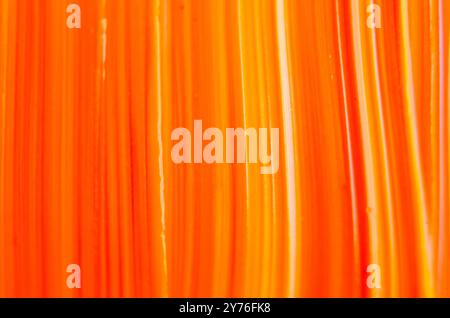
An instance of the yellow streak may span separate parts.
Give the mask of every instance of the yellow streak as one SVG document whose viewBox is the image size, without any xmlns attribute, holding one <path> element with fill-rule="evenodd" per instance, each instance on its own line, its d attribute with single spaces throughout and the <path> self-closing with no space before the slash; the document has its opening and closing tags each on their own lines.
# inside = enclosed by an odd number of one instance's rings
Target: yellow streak
<svg viewBox="0 0 450 318">
<path fill-rule="evenodd" d="M 411 47 L 409 30 L 408 0 L 400 0 L 401 22 L 402 48 L 403 54 L 404 52 L 402 79 L 405 84 L 406 93 L 407 119 L 407 124 L 409 135 L 408 142 L 411 153 L 410 157 L 413 163 L 413 168 L 414 188 L 417 195 L 414 195 L 417 209 L 415 218 L 418 234 L 419 253 L 418 260 L 422 274 L 421 279 L 424 296 L 432 296 L 431 266 L 431 241 L 427 234 L 426 223 L 427 216 L 423 179 L 421 168 L 420 157 L 419 137 L 417 125 L 416 109 L 412 67 Z"/>
</svg>

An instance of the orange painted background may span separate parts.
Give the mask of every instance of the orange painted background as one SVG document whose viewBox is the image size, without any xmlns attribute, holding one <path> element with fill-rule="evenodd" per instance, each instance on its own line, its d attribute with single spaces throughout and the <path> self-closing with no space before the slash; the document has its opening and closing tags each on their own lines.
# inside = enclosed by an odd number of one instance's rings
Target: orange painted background
<svg viewBox="0 0 450 318">
<path fill-rule="evenodd" d="M 320 297 L 450 297 L 450 219 L 449 208 L 450 0 L 381 0 L 381 29 L 366 27 L 368 0 L 0 0 L 0 297 Z M 178 127 L 192 128 L 194 119 L 202 119 L 205 127 L 276 127 L 280 129 L 280 171 L 274 175 L 260 175 L 258 164 L 175 165 L 170 158 L 172 130 Z M 73 2 L 81 6 L 81 29 L 66 28 L 66 7 Z M 69 289 L 66 285 L 68 263 L 81 265 L 81 289 Z M 381 266 L 381 289 L 369 289 L 366 283 L 368 264 Z"/>
</svg>

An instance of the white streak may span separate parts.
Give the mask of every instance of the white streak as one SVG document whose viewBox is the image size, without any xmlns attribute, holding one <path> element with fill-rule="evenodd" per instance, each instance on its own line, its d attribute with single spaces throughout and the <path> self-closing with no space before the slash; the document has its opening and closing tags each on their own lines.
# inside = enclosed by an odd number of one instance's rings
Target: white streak
<svg viewBox="0 0 450 318">
<path fill-rule="evenodd" d="M 350 137 L 351 133 L 350 128 L 350 120 L 348 100 L 346 89 L 346 79 L 344 70 L 343 49 L 343 45 L 341 35 L 341 14 L 339 10 L 339 0 L 336 0 L 336 6 L 337 30 L 339 54 L 340 70 L 340 74 L 342 82 L 342 88 L 344 104 L 345 123 L 347 146 L 347 153 L 349 160 L 348 166 L 349 170 L 351 190 L 352 212 L 353 237 L 354 251 L 354 259 L 357 265 L 359 269 L 360 257 L 359 232 L 360 233 L 358 216 L 357 197 L 355 178 L 354 163 L 352 141 Z M 360 274 L 356 273 L 357 276 L 360 280 Z"/>
<path fill-rule="evenodd" d="M 241 74 L 241 79 L 243 106 L 243 115 L 244 129 L 248 128 L 247 127 L 246 103 L 245 76 L 244 62 L 243 37 L 242 32 L 241 1 L 239 1 L 238 6 L 239 41 L 240 55 L 240 61 L 241 69 L 240 76 Z M 248 167 L 248 163 L 246 159 L 246 167 L 245 171 L 246 177 L 246 193 L 249 194 L 249 184 Z M 246 195 L 246 213 L 249 209 L 249 204 L 250 204 L 248 195 Z M 248 219 L 248 213 L 247 218 L 246 227 L 252 221 Z"/>
<path fill-rule="evenodd" d="M 278 43 L 280 70 L 281 89 L 282 95 L 284 129 L 286 174 L 287 182 L 288 209 L 289 227 L 289 253 L 290 257 L 289 264 L 289 296 L 294 298 L 295 294 L 297 237 L 296 228 L 296 200 L 295 177 L 293 134 L 292 109 L 291 104 L 290 84 L 288 64 L 288 59 L 286 35 L 285 8 L 284 0 L 277 0 L 276 15 L 277 13 L 277 23 Z"/>
<path fill-rule="evenodd" d="M 162 84 L 161 65 L 162 61 L 161 56 L 161 30 L 159 18 L 160 18 L 160 6 L 158 2 L 157 11 L 158 13 L 156 17 L 156 35 L 157 39 L 156 44 L 157 48 L 156 52 L 157 56 L 157 76 L 158 108 L 158 117 L 157 126 L 158 142 L 159 150 L 158 161 L 159 165 L 160 187 L 160 195 L 161 217 L 161 227 L 162 225 L 161 236 L 163 253 L 164 271 L 167 278 L 167 254 L 166 243 L 165 204 L 165 192 L 163 156 L 163 149 L 162 126 Z"/>
</svg>

